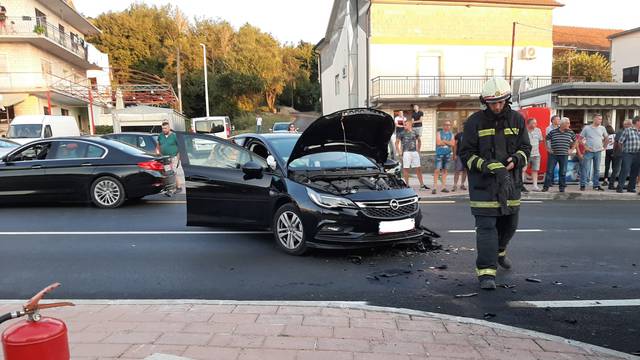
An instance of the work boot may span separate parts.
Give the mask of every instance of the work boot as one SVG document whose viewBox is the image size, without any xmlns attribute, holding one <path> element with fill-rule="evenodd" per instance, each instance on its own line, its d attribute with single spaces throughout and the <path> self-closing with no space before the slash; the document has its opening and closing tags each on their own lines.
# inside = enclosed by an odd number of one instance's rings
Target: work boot
<svg viewBox="0 0 640 360">
<path fill-rule="evenodd" d="M 479 277 L 480 287 L 480 288 L 484 290 L 495 290 L 496 288 L 495 277 L 491 276 L 483 276 Z"/>
<path fill-rule="evenodd" d="M 502 256 L 499 256 L 498 259 L 498 263 L 502 268 L 507 269 L 511 269 L 512 265 L 512 262 L 508 259 L 506 255 Z"/>
</svg>

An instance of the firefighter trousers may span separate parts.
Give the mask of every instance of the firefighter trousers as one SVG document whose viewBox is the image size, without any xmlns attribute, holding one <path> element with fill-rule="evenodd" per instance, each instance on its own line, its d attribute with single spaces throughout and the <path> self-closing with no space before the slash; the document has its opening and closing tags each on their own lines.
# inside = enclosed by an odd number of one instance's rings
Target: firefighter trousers
<svg viewBox="0 0 640 360">
<path fill-rule="evenodd" d="M 476 224 L 477 255 L 476 268 L 478 276 L 491 276 L 495 277 L 497 268 L 498 256 L 506 256 L 506 249 L 509 242 L 515 234 L 518 224 L 518 213 L 512 215 L 498 216 L 475 216 Z"/>
</svg>

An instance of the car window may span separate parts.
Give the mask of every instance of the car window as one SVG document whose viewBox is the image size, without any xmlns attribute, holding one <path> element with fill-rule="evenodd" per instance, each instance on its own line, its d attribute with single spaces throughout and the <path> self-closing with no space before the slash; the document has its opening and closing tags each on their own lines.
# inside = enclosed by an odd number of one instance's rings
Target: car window
<svg viewBox="0 0 640 360">
<path fill-rule="evenodd" d="M 39 143 L 30 146 L 11 156 L 10 161 L 15 162 L 24 161 L 43 160 L 47 157 L 51 144 L 49 143 Z"/>
<path fill-rule="evenodd" d="M 270 140 L 270 144 L 276 153 L 286 162 L 287 162 L 293 149 L 299 137 L 297 136 L 288 137 L 276 138 Z"/>
<path fill-rule="evenodd" d="M 18 144 L 4 140 L 1 140 L 0 138 L 0 148 L 13 148 L 18 146 Z"/>
<path fill-rule="evenodd" d="M 52 133 L 51 127 L 48 125 L 45 126 L 44 134 L 44 138 L 49 138 L 53 136 Z"/>
<path fill-rule="evenodd" d="M 49 159 L 58 160 L 73 159 L 96 158 L 103 157 L 105 150 L 99 147 L 85 142 L 73 141 L 60 141 L 55 143 L 55 150 L 46 158 Z"/>
<path fill-rule="evenodd" d="M 235 145 L 230 142 L 218 140 L 214 138 L 187 136 L 183 136 L 184 147 L 186 150 L 189 164 L 192 165 L 228 169 L 239 169 L 248 162 L 253 161 L 259 164 L 265 168 L 267 167 L 266 161 L 256 156 L 245 149 Z"/>
<path fill-rule="evenodd" d="M 201 121 L 196 121 L 195 125 L 195 129 L 196 133 L 217 133 L 225 131 L 224 120 L 199 120 Z"/>
</svg>

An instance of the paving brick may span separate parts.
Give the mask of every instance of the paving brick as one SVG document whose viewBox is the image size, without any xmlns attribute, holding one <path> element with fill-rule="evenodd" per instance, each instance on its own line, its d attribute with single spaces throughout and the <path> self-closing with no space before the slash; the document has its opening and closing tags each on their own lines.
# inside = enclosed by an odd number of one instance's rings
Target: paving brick
<svg viewBox="0 0 640 360">
<path fill-rule="evenodd" d="M 238 305 L 231 313 L 246 314 L 274 314 L 278 311 L 278 306 L 260 306 L 242 305 Z"/>
<path fill-rule="evenodd" d="M 317 344 L 317 349 L 322 350 L 348 351 L 361 352 L 370 352 L 370 345 L 369 341 L 356 339 L 346 339 L 324 338 L 319 338 Z"/>
<path fill-rule="evenodd" d="M 499 360 L 515 360 L 513 359 L 522 360 L 535 360 L 535 358 L 531 352 L 525 350 L 505 349 L 483 348 L 479 348 L 475 349 L 486 359 Z"/>
<path fill-rule="evenodd" d="M 425 351 L 429 357 L 442 357 L 449 358 L 472 359 L 482 359 L 482 355 L 471 347 L 466 346 L 452 345 L 424 344 Z"/>
<path fill-rule="evenodd" d="M 240 354 L 238 360 L 295 360 L 297 351 L 293 350 L 286 350 L 264 349 L 244 349 Z"/>
<path fill-rule="evenodd" d="M 303 320 L 302 325 L 309 326 L 322 326 L 343 327 L 349 327 L 349 317 L 338 317 L 316 316 L 305 316 Z"/>
<path fill-rule="evenodd" d="M 155 341 L 156 344 L 179 345 L 206 345 L 209 341 L 211 339 L 211 335 L 207 334 L 187 333 L 164 333 L 160 338 Z"/>
<path fill-rule="evenodd" d="M 97 356 L 102 357 L 119 357 L 127 351 L 131 346 L 127 344 L 100 344 L 97 343 L 93 344 L 78 344 L 74 345 L 72 349 L 72 353 L 74 357 L 93 357 Z"/>
<path fill-rule="evenodd" d="M 324 316 L 344 316 L 353 318 L 353 317 L 357 318 L 361 318 L 365 317 L 365 311 L 357 309 L 341 308 L 323 308 L 321 314 Z"/>
<path fill-rule="evenodd" d="M 303 320 L 303 315 L 290 315 L 268 314 L 264 314 L 257 317 L 256 323 L 279 325 L 301 325 Z"/>
<path fill-rule="evenodd" d="M 306 350 L 302 350 L 297 352 L 297 360 L 353 360 L 353 353 L 349 352 L 339 351 L 321 351 L 317 350 L 313 351 Z"/>
<path fill-rule="evenodd" d="M 263 346 L 265 337 L 257 335 L 236 335 L 218 334 L 213 336 L 209 343 L 210 345 L 222 347 L 247 348 L 259 348 Z"/>
<path fill-rule="evenodd" d="M 393 330 L 398 328 L 395 319 L 374 319 L 368 318 L 364 319 L 356 318 L 352 318 L 350 321 L 350 326 L 357 328 L 370 328 L 385 329 L 389 329 Z"/>
<path fill-rule="evenodd" d="M 236 307 L 236 305 L 193 305 L 189 310 L 189 312 L 195 312 L 216 313 L 231 313 Z"/>
<path fill-rule="evenodd" d="M 86 332 L 68 333 L 68 337 L 69 343 L 100 343 L 104 339 L 108 337 L 112 333 L 108 332 L 102 332 L 84 331 Z"/>
<path fill-rule="evenodd" d="M 384 339 L 383 333 L 382 329 L 358 328 L 342 328 L 338 327 L 334 329 L 334 336 L 332 336 L 336 338 L 349 339 L 356 339 L 369 340 L 373 339 L 380 340 Z"/>
<path fill-rule="evenodd" d="M 189 323 L 198 322 L 207 322 L 213 317 L 214 313 L 198 312 L 181 312 L 179 313 L 167 313 L 165 317 L 164 317 L 162 321 L 171 322 L 185 322 Z"/>
<path fill-rule="evenodd" d="M 211 317 L 210 322 L 219 323 L 227 323 L 240 324 L 255 323 L 258 316 L 257 314 L 215 314 Z"/>
<path fill-rule="evenodd" d="M 314 350 L 316 346 L 316 338 L 310 337 L 295 337 L 280 336 L 276 337 L 267 337 L 264 343 L 264 347 L 268 348 L 279 349 L 308 350 Z"/>
<path fill-rule="evenodd" d="M 241 349 L 213 347 L 189 346 L 182 356 L 190 359 L 205 360 L 209 360 L 213 359 L 218 360 L 236 360 L 240 354 Z"/>
<path fill-rule="evenodd" d="M 134 331 L 147 332 L 178 332 L 184 329 L 188 324 L 184 322 L 143 322 L 145 323 L 140 323 L 135 327 Z"/>
<path fill-rule="evenodd" d="M 236 324 L 222 323 L 195 323 L 189 324 L 180 332 L 193 333 L 218 334 L 230 334 L 234 331 L 237 326 Z"/>
<path fill-rule="evenodd" d="M 586 356 L 578 354 L 567 354 L 551 352 L 541 352 L 531 351 L 532 354 L 536 360 L 588 360 L 592 359 L 593 360 L 597 360 L 595 359 L 602 360 L 606 357 L 598 357 L 590 358 Z"/>
<path fill-rule="evenodd" d="M 457 333 L 473 335 L 492 336 L 496 335 L 492 328 L 484 326 L 473 324 L 468 324 L 452 322 L 443 322 L 448 332 L 453 333 Z"/>
<path fill-rule="evenodd" d="M 486 347 L 491 346 L 485 341 L 483 337 L 476 335 L 461 334 L 443 333 L 435 332 L 437 333 L 433 333 L 434 339 L 433 343 L 439 344 L 452 345 L 469 346 Z"/>
<path fill-rule="evenodd" d="M 277 312 L 278 314 L 289 315 L 320 315 L 323 309 L 319 307 L 313 307 L 291 306 L 280 306 Z"/>
<path fill-rule="evenodd" d="M 400 314 L 396 313 L 386 312 L 366 311 L 368 312 L 365 312 L 365 317 L 371 319 L 387 319 L 391 320 L 395 319 L 410 320 L 410 316 L 405 314 Z"/>
<path fill-rule="evenodd" d="M 190 304 L 167 304 L 165 305 L 151 305 L 144 309 L 143 312 L 162 313 L 183 312 L 187 312 L 194 306 Z"/>
<path fill-rule="evenodd" d="M 425 351 L 422 345 L 417 343 L 399 342 L 388 342 L 390 343 L 376 344 L 373 345 L 373 353 L 385 353 L 407 355 L 411 355 L 424 354 Z"/>
<path fill-rule="evenodd" d="M 334 330 L 332 327 L 314 326 L 305 326 L 291 325 L 287 325 L 284 330 L 282 334 L 290 336 L 311 337 L 332 337 Z"/>
<path fill-rule="evenodd" d="M 187 348 L 187 346 L 177 345 L 166 345 L 144 344 L 132 345 L 124 354 L 123 357 L 130 358 L 143 359 L 152 355 L 155 353 L 159 353 L 178 356 L 182 355 Z"/>
<path fill-rule="evenodd" d="M 409 360 L 409 356 L 405 355 L 393 354 L 388 354 L 368 353 L 355 353 L 354 356 L 354 360 Z"/>
<path fill-rule="evenodd" d="M 402 330 L 425 331 L 442 332 L 446 332 L 447 330 L 441 322 L 437 320 L 431 321 L 424 321 L 402 320 L 396 320 L 398 329 Z"/>
<path fill-rule="evenodd" d="M 387 341 L 398 341 L 411 342 L 434 343 L 434 333 L 430 331 L 421 331 L 399 330 L 383 330 L 384 336 Z"/>
<path fill-rule="evenodd" d="M 542 351 L 542 349 L 537 343 L 530 339 L 512 338 L 505 338 L 494 336 L 484 336 L 483 338 L 492 348 L 505 349 L 516 349 L 534 351 Z"/>
<path fill-rule="evenodd" d="M 105 339 L 101 341 L 102 343 L 125 344 L 139 344 L 152 343 L 161 336 L 162 333 L 158 332 L 136 332 L 126 331 L 124 332 L 118 332 L 113 334 Z"/>
<path fill-rule="evenodd" d="M 272 336 L 281 334 L 284 329 L 284 325 L 257 324 L 241 324 L 234 330 L 234 334 L 243 335 L 253 335 Z"/>
<path fill-rule="evenodd" d="M 553 342 L 551 341 L 538 339 L 534 341 L 545 351 L 552 352 L 570 353 L 581 354 L 588 354 L 585 350 L 565 343 Z"/>
<path fill-rule="evenodd" d="M 129 331 L 133 331 L 137 327 L 139 323 L 131 322 L 104 322 L 102 323 L 94 323 L 86 327 L 83 331 L 101 331 L 110 332 Z"/>
</svg>

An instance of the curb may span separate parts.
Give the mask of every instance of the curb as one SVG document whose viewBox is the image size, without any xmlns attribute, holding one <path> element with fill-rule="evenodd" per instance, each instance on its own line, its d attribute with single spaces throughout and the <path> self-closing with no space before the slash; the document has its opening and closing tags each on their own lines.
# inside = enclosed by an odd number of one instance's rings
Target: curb
<svg viewBox="0 0 640 360">
<path fill-rule="evenodd" d="M 289 306 L 312 307 L 344 308 L 360 310 L 381 312 L 423 317 L 428 317 L 455 322 L 463 324 L 478 325 L 537 338 L 566 344 L 581 348 L 591 354 L 608 355 L 630 360 L 639 359 L 636 356 L 602 347 L 582 342 L 544 333 L 478 319 L 457 316 L 402 308 L 386 307 L 368 305 L 367 302 L 327 301 L 245 301 L 223 300 L 199 300 L 191 299 L 169 300 L 165 299 L 135 300 L 124 299 L 120 300 L 80 300 L 58 299 L 47 299 L 52 302 L 63 301 L 71 301 L 77 305 L 185 305 L 239 305 L 262 306 Z M 24 300 L 0 300 L 0 305 L 13 304 L 24 304 Z"/>
</svg>

